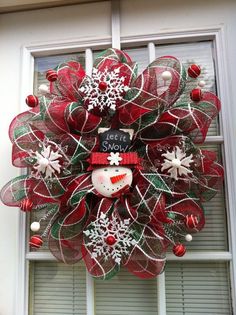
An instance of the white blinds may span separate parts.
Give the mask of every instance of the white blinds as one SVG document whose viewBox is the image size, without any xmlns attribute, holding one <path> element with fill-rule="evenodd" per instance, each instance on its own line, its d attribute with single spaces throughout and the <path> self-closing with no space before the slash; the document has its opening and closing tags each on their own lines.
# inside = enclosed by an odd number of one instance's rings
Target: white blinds
<svg viewBox="0 0 236 315">
<path fill-rule="evenodd" d="M 54 262 L 35 262 L 31 263 L 30 282 L 30 315 L 86 315 L 86 276 L 85 267 L 80 264 L 72 266 Z"/>
<path fill-rule="evenodd" d="M 166 281 L 167 313 L 167 315 L 201 315 L 205 314 L 210 315 L 232 315 L 230 296 L 228 269 L 227 265 L 224 263 L 176 263 L 168 262 L 165 273 Z"/>
<path fill-rule="evenodd" d="M 110 280 L 106 281 L 100 281 L 96 280 L 95 285 L 95 291 L 96 315 L 157 315 L 157 290 L 156 279 L 146 280 L 142 280 L 137 278 L 129 273 L 123 269 L 119 274 Z"/>
</svg>

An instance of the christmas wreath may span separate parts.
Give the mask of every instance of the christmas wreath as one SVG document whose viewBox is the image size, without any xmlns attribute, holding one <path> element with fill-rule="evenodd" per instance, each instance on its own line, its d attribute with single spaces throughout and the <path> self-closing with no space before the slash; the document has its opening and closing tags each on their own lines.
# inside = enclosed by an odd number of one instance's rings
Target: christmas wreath
<svg viewBox="0 0 236 315">
<path fill-rule="evenodd" d="M 204 225 L 204 213 L 202 202 L 212 198 L 222 183 L 223 169 L 216 161 L 216 153 L 201 149 L 197 145 L 204 142 L 209 126 L 220 110 L 220 102 L 216 95 L 203 89 L 204 82 L 200 81 L 190 93 L 186 87 L 186 83 L 199 77 L 202 68 L 193 63 L 186 71 L 180 61 L 171 56 L 160 57 L 150 64 L 142 74 L 137 77 L 137 67 L 126 53 L 116 49 L 107 49 L 95 60 L 91 76 L 87 76 L 80 63 L 73 61 L 60 64 L 56 69 L 47 71 L 46 77 L 51 86 L 40 85 L 41 98 L 31 94 L 25 99 L 30 109 L 14 118 L 10 126 L 9 135 L 13 145 L 12 160 L 14 166 L 28 169 L 28 173 L 15 178 L 5 185 L 1 192 L 1 199 L 6 205 L 19 207 L 24 212 L 34 211 L 48 221 L 43 231 L 39 221 L 31 223 L 31 230 L 37 233 L 32 236 L 29 242 L 30 247 L 40 248 L 47 237 L 50 252 L 60 261 L 67 263 L 75 263 L 83 259 L 90 274 L 98 278 L 108 279 L 115 275 L 123 265 L 133 274 L 141 278 L 153 278 L 162 272 L 165 264 L 165 253 L 170 245 L 175 256 L 183 256 L 186 251 L 185 243 L 192 240 L 192 234 L 201 230 Z"/>
</svg>

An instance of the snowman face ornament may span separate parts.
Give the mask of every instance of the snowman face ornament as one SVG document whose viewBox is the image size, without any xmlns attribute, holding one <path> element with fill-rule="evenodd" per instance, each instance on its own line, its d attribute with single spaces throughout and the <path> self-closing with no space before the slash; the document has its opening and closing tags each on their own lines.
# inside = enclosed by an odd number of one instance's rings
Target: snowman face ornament
<svg viewBox="0 0 236 315">
<path fill-rule="evenodd" d="M 97 191 L 99 193 L 103 196 L 105 197 L 112 198 L 114 194 L 118 192 L 126 186 L 131 186 L 133 178 L 132 170 L 129 168 L 121 166 L 107 166 L 105 165 L 104 167 L 95 169 L 92 172 L 92 182 L 94 187 Z"/>
</svg>

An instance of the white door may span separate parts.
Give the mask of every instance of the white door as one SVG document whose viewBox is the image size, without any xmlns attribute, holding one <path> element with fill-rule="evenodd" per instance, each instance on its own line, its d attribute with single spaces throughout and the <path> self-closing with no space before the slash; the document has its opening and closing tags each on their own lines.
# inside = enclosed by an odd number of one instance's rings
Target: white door
<svg viewBox="0 0 236 315">
<path fill-rule="evenodd" d="M 235 20 L 236 4 L 234 0 L 216 1 L 189 1 L 121 0 L 119 10 L 119 1 L 107 1 L 0 15 L 0 55 L 1 73 L 0 77 L 1 97 L 1 154 L 2 158 L 0 183 L 1 187 L 11 178 L 18 175 L 19 171 L 11 166 L 11 145 L 7 135 L 8 125 L 14 116 L 25 109 L 24 97 L 31 93 L 43 80 L 42 73 L 62 60 L 68 59 L 72 56 L 81 60 L 89 70 L 93 57 L 100 51 L 111 46 L 124 49 L 140 64 L 140 71 L 156 57 L 163 55 L 174 55 L 186 63 L 193 60 L 204 65 L 207 83 L 215 87 L 222 101 L 222 116 L 212 124 L 207 139 L 207 145 L 218 152 L 224 163 L 226 171 L 225 189 L 205 206 L 207 223 L 205 230 L 193 241 L 187 255 L 180 259 L 169 254 L 165 273 L 156 280 L 141 281 L 123 271 L 115 278 L 106 282 L 94 282 L 87 274 L 82 264 L 71 267 L 57 263 L 45 249 L 37 252 L 29 251 L 26 245 L 28 236 L 28 223 L 26 218 L 17 210 L 1 206 L 0 239 L 0 314 L 9 315 L 77 314 L 84 315 L 154 315 L 233 314 L 235 285 L 234 278 L 236 267 L 236 240 L 235 187 L 236 172 L 235 165 L 236 147 L 234 143 L 236 110 L 235 106 L 236 92 L 233 82 L 236 82 L 235 61 L 236 45 L 235 38 L 236 24 Z"/>
</svg>

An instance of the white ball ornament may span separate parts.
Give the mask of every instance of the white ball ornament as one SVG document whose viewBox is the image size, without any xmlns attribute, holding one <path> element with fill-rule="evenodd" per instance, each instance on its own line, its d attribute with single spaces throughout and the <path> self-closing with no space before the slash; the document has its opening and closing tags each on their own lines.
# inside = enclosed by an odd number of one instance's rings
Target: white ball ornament
<svg viewBox="0 0 236 315">
<path fill-rule="evenodd" d="M 161 76 L 164 81 L 167 81 L 171 79 L 172 77 L 172 75 L 170 71 L 164 71 L 161 75 Z"/>
<path fill-rule="evenodd" d="M 198 82 L 198 86 L 202 88 L 205 86 L 206 82 L 203 80 L 202 80 Z"/>
<path fill-rule="evenodd" d="M 187 234 L 185 237 L 185 239 L 187 242 L 191 242 L 193 238 L 191 234 Z"/>
<path fill-rule="evenodd" d="M 40 223 L 38 222 L 33 222 L 30 227 L 31 231 L 36 232 L 40 230 Z"/>
<path fill-rule="evenodd" d="M 49 93 L 49 89 L 47 85 L 45 84 L 41 84 L 38 89 L 39 92 L 43 95 L 45 95 Z"/>
</svg>

